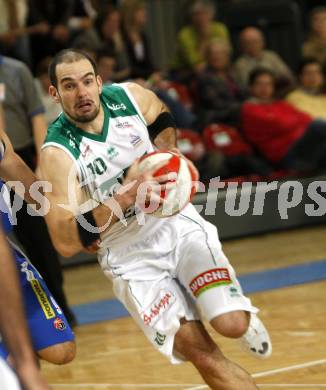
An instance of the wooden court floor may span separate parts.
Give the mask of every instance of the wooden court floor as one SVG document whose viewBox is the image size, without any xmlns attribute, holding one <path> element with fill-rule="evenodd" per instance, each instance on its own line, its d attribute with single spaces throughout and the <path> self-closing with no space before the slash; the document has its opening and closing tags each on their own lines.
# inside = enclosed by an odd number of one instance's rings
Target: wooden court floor
<svg viewBox="0 0 326 390">
<path fill-rule="evenodd" d="M 258 361 L 241 351 L 236 341 L 213 335 L 217 342 L 228 357 L 248 370 L 255 378 L 261 389 L 274 390 L 278 389 L 313 390 L 326 389 L 326 280 L 250 294 L 253 303 L 261 309 L 260 315 L 271 334 L 274 349 L 272 357 L 265 361 Z M 44 374 L 55 390 L 78 389 L 96 390 L 101 389 L 159 389 L 163 390 L 180 389 L 194 390 L 207 389 L 197 372 L 189 363 L 173 366 L 155 350 L 151 346 L 129 317 L 76 327 L 76 334 L 78 350 L 76 360 L 69 365 L 58 367 L 43 362 L 42 367 Z M 224 242 L 224 250 L 230 259 L 238 274 L 284 267 L 326 258 L 326 227 L 313 227 Z M 65 270 L 66 290 L 71 304 L 85 303 L 113 297 L 110 284 L 105 278 L 96 264 Z"/>
</svg>

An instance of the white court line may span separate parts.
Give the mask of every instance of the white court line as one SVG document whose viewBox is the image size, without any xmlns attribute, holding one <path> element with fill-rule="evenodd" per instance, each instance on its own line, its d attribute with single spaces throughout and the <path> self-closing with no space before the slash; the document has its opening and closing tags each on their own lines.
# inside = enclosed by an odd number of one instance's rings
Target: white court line
<svg viewBox="0 0 326 390">
<path fill-rule="evenodd" d="M 279 373 L 295 370 L 323 364 L 326 364 L 326 359 L 320 359 L 322 360 L 317 360 L 304 363 L 290 366 L 271 370 L 266 371 L 253 374 L 252 373 L 252 377 L 256 378 L 263 377 Z M 193 387 L 192 387 L 185 389 L 188 390 L 199 390 L 206 389 L 210 388 L 206 385 L 201 385 Z"/>
<path fill-rule="evenodd" d="M 184 384 L 109 384 L 89 383 L 87 384 L 52 384 L 52 386 L 67 388 L 85 388 L 89 387 L 100 388 L 128 388 L 132 387 L 137 388 L 178 388 L 180 387 L 185 388 L 188 390 L 195 390 L 208 389 L 208 385 Z M 314 366 L 324 364 L 326 364 L 326 359 L 322 359 L 304 363 L 281 368 L 266 371 L 253 374 L 253 378 L 263 377 L 279 373 L 300 369 Z M 326 384 L 318 385 L 290 385 L 282 384 L 277 385 L 269 384 L 271 385 L 264 384 L 266 385 L 259 385 L 265 387 L 269 386 L 284 387 L 298 387 L 307 386 L 311 387 L 313 386 L 326 387 Z"/>
<path fill-rule="evenodd" d="M 257 378 L 271 375 L 284 372 L 300 369 L 323 364 L 326 364 L 326 359 L 320 359 L 322 360 L 317 360 L 304 363 L 281 368 L 267 371 L 258 373 L 251 375 L 255 378 Z"/>
</svg>

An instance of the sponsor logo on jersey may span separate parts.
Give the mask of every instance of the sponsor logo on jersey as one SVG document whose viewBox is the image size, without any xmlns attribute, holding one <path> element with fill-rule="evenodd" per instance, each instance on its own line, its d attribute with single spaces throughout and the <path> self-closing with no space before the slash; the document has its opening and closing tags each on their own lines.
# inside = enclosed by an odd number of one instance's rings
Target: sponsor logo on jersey
<svg viewBox="0 0 326 390">
<path fill-rule="evenodd" d="M 197 297 L 205 291 L 209 289 L 223 285 L 231 284 L 232 282 L 227 268 L 216 268 L 207 271 L 197 276 L 191 281 L 189 285 L 192 292 L 195 297 Z"/>
<path fill-rule="evenodd" d="M 115 124 L 116 127 L 120 129 L 128 128 L 132 128 L 133 126 L 127 121 L 123 121 L 125 122 L 119 122 Z"/>
<path fill-rule="evenodd" d="M 125 104 L 123 103 L 117 104 L 111 103 L 113 104 L 107 104 L 107 105 L 109 109 L 114 111 L 119 110 L 126 110 L 127 108 Z"/>
<path fill-rule="evenodd" d="M 31 286 L 39 302 L 40 306 L 41 306 L 46 318 L 50 319 L 55 317 L 55 313 L 50 303 L 46 294 L 38 280 L 35 279 L 30 281 Z"/>
<path fill-rule="evenodd" d="M 130 142 L 131 144 L 134 148 L 137 147 L 143 142 L 141 138 L 140 137 L 140 136 L 130 133 L 129 135 L 130 139 Z"/>
<path fill-rule="evenodd" d="M 161 316 L 176 300 L 176 299 L 173 293 L 169 291 L 165 291 L 161 290 L 158 296 L 151 304 L 148 308 L 141 313 L 142 319 L 143 317 L 144 324 L 148 326 L 151 325 L 151 326 L 155 324 Z"/>
<path fill-rule="evenodd" d="M 53 322 L 55 328 L 58 330 L 62 331 L 66 329 L 66 325 L 64 321 L 61 318 L 57 317 Z"/>
<path fill-rule="evenodd" d="M 166 335 L 164 335 L 158 332 L 156 332 L 156 336 L 154 340 L 159 346 L 163 346 L 164 343 L 166 339 Z"/>
<path fill-rule="evenodd" d="M 81 151 L 81 153 L 82 157 L 83 157 L 85 158 L 90 151 L 91 149 L 89 145 L 86 145 L 83 151 Z"/>
</svg>

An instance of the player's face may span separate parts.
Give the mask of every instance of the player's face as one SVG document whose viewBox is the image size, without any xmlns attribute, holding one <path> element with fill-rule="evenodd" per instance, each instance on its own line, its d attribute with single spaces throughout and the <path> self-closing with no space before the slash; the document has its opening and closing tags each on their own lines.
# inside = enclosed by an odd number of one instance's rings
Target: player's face
<svg viewBox="0 0 326 390">
<path fill-rule="evenodd" d="M 97 116 L 100 110 L 100 96 L 102 85 L 100 77 L 95 75 L 92 65 L 86 58 L 78 61 L 70 63 L 64 63 L 58 64 L 56 68 L 57 84 L 57 88 L 53 87 L 50 88 L 50 92 L 54 99 L 61 104 L 63 110 L 73 121 L 81 123 L 87 123 L 93 121 Z"/>
</svg>

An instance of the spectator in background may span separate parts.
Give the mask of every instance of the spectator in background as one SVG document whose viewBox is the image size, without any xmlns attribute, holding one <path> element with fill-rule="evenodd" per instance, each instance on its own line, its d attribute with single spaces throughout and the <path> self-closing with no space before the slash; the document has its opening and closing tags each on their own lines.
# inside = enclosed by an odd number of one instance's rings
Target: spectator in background
<svg viewBox="0 0 326 390">
<path fill-rule="evenodd" d="M 72 39 L 79 34 L 86 30 L 91 28 L 96 17 L 97 13 L 92 4 L 90 0 L 74 0 L 74 4 L 72 13 L 68 20 L 68 26 L 72 35 Z"/>
<path fill-rule="evenodd" d="M 47 34 L 49 27 L 46 21 L 27 26 L 27 20 L 29 8 L 28 0 L 0 0 L 0 52 L 4 55 L 10 56 L 18 59 L 29 65 L 32 63 L 31 57 L 29 37 L 30 34 Z"/>
<path fill-rule="evenodd" d="M 96 52 L 101 49 L 107 49 L 111 50 L 115 53 L 116 67 L 113 77 L 113 81 L 123 81 L 130 77 L 130 66 L 126 48 L 121 31 L 121 17 L 120 12 L 117 8 L 109 7 L 106 11 L 98 15 L 94 23 L 94 27 L 79 35 L 73 43 L 74 48 L 79 48 L 85 46 Z"/>
<path fill-rule="evenodd" d="M 104 85 L 108 85 L 112 84 L 112 80 L 114 79 L 114 75 L 115 71 L 116 63 L 115 53 L 112 50 L 106 48 L 99 50 L 96 54 L 96 59 L 98 75 L 100 76 L 102 80 Z"/>
<path fill-rule="evenodd" d="M 5 91 L 3 105 L 7 133 L 16 152 L 34 172 L 36 168 L 37 158 L 45 138 L 46 126 L 44 115 L 44 109 L 36 90 L 33 77 L 29 70 L 22 62 L 6 57 L 0 57 L 0 83 L 4 83 Z M 75 317 L 68 306 L 63 289 L 63 279 L 60 262 L 51 241 L 44 219 L 38 216 L 28 215 L 26 203 L 22 207 L 17 213 L 17 224 L 14 228 L 14 232 L 23 246 L 28 257 L 41 274 L 67 318 L 70 324 L 75 325 Z"/>
<path fill-rule="evenodd" d="M 34 66 L 47 56 L 55 54 L 58 51 L 68 46 L 71 38 L 71 33 L 68 26 L 68 22 L 73 12 L 74 0 L 29 0 L 30 7 L 29 14 L 29 24 L 32 25 L 38 23 L 47 23 L 49 26 L 49 30 L 47 34 L 34 34 L 31 38 L 31 45 L 34 62 Z"/>
<path fill-rule="evenodd" d="M 125 43 L 130 65 L 130 78 L 143 78 L 145 79 L 150 78 L 155 69 L 152 63 L 152 57 L 150 51 L 149 43 L 145 31 L 147 19 L 145 4 L 143 0 L 125 0 L 123 3 L 121 8 L 123 24 L 123 38 Z"/>
<path fill-rule="evenodd" d="M 45 110 L 44 115 L 46 121 L 48 125 L 54 121 L 57 118 L 61 111 L 60 107 L 56 104 L 50 96 L 48 91 L 51 84 L 48 74 L 48 68 L 51 61 L 53 57 L 45 57 L 36 67 L 36 74 L 35 83 L 37 92 L 41 99 L 42 104 Z"/>
<path fill-rule="evenodd" d="M 315 171 L 319 168 L 326 168 L 326 121 L 315 120 L 309 115 L 297 109 L 284 100 L 274 100 L 275 88 L 275 77 L 272 71 L 262 68 L 256 68 L 250 74 L 249 81 L 251 97 L 242 107 L 242 126 L 244 133 L 249 141 L 256 146 L 260 153 L 270 162 L 274 164 L 278 167 L 294 169 L 301 171 Z"/>
<path fill-rule="evenodd" d="M 176 71 L 184 71 L 182 70 L 199 72 L 203 70 L 205 66 L 204 55 L 207 46 L 210 41 L 215 38 L 221 38 L 229 41 L 229 33 L 226 26 L 222 23 L 214 21 L 215 8 L 212 2 L 207 0 L 196 0 L 189 10 L 191 22 L 190 24 L 182 28 L 177 37 L 177 55 L 173 66 Z"/>
<path fill-rule="evenodd" d="M 207 65 L 198 78 L 197 88 L 199 111 L 199 118 L 201 118 L 203 126 L 215 122 L 221 122 L 232 125 L 238 125 L 239 123 L 241 106 L 247 95 L 245 89 L 240 86 L 233 76 L 231 68 L 231 58 L 232 50 L 230 44 L 225 39 L 215 39 L 209 43 L 206 49 L 204 58 Z"/>
<path fill-rule="evenodd" d="M 305 112 L 316 118 L 322 118 L 326 119 L 326 95 L 324 91 L 325 85 L 325 79 L 321 63 L 317 59 L 310 57 L 312 58 L 306 58 L 301 61 L 298 71 L 298 80 L 299 84 L 296 89 L 287 95 L 286 100 L 296 108 Z"/>
<path fill-rule="evenodd" d="M 307 57 L 315 57 L 324 67 L 326 64 L 326 6 L 321 6 L 313 9 L 310 16 L 310 32 L 308 36 L 303 45 L 303 55 Z"/>
<path fill-rule="evenodd" d="M 267 68 L 274 72 L 278 84 L 289 85 L 293 83 L 294 78 L 291 71 L 277 53 L 265 49 L 265 40 L 262 32 L 258 29 L 254 27 L 247 27 L 241 31 L 239 38 L 242 55 L 236 60 L 234 68 L 238 80 L 245 85 L 248 83 L 249 74 L 254 68 L 259 67 Z"/>
</svg>

